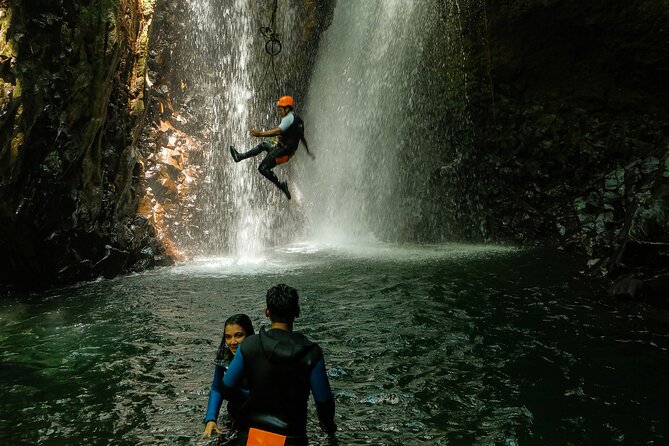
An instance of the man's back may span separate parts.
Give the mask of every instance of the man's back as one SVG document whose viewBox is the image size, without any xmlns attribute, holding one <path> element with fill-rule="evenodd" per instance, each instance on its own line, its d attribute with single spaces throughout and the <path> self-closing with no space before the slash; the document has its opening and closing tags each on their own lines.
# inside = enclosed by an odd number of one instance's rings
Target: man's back
<svg viewBox="0 0 669 446">
<path fill-rule="evenodd" d="M 250 396 L 240 410 L 240 423 L 245 427 L 256 427 L 291 436 L 306 435 L 307 405 L 310 389 L 310 377 L 314 366 L 323 359 L 321 348 L 301 334 L 278 329 L 261 330 L 260 334 L 247 338 L 241 348 L 244 360 L 244 376 L 249 380 Z"/>
</svg>

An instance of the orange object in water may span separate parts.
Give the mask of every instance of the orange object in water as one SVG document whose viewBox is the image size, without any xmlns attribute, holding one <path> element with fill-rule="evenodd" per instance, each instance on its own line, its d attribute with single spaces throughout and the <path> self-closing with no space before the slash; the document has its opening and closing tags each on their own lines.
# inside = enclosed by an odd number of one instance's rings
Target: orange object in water
<svg viewBox="0 0 669 446">
<path fill-rule="evenodd" d="M 284 446 L 287 437 L 285 436 L 254 428 L 250 428 L 247 441 L 246 446 Z"/>
</svg>

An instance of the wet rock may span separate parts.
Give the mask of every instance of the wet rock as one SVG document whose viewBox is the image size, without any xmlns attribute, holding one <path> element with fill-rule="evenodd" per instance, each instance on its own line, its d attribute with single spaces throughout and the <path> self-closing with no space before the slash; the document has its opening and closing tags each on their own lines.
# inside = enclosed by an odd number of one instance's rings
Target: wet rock
<svg viewBox="0 0 669 446">
<path fill-rule="evenodd" d="M 130 254 L 126 251 L 115 248 L 109 245 L 105 245 L 105 256 L 91 267 L 94 269 L 96 275 L 102 276 L 106 278 L 112 278 L 122 273 L 125 269 L 126 263 Z"/>
<path fill-rule="evenodd" d="M 592 275 L 612 281 L 611 293 L 651 302 L 655 287 L 646 286 L 647 280 L 665 267 L 667 204 L 665 198 L 669 175 L 669 91 L 661 87 L 669 67 L 669 51 L 664 30 L 669 29 L 669 13 L 660 1 L 644 0 L 637 2 L 583 2 L 553 0 L 470 4 L 465 28 L 471 117 L 477 130 L 472 145 L 461 150 L 475 150 L 486 162 L 469 165 L 482 178 L 487 178 L 486 191 L 464 177 L 452 182 L 461 193 L 460 201 L 468 201 L 471 195 L 490 204 L 481 213 L 460 217 L 483 221 L 490 239 L 508 239 L 527 243 L 533 240 L 582 253 Z M 522 218 L 530 207 L 536 210 L 530 219 Z M 662 24 L 656 28 L 643 25 L 650 22 Z M 456 207 L 466 211 L 466 203 Z"/>
<path fill-rule="evenodd" d="M 123 271 L 145 246 L 153 242 L 147 231 L 136 241 L 127 223 L 133 216 L 140 197 L 136 194 L 139 178 L 135 175 L 137 134 L 145 113 L 143 94 L 146 69 L 148 28 L 153 11 L 153 2 L 120 1 L 116 2 L 100 1 L 66 6 L 61 2 L 46 2 L 38 8 L 26 2 L 0 2 L 0 182 L 0 223 L 6 231 L 1 248 L 12 256 L 0 265 L 0 282 L 29 287 L 54 285 L 89 279 L 99 274 L 108 278 Z M 164 249 L 156 249 L 157 255 L 164 255 Z"/>
<path fill-rule="evenodd" d="M 614 281 L 610 289 L 610 294 L 615 297 L 626 300 L 631 300 L 648 302 L 655 305 L 669 308 L 669 270 L 665 270 L 654 274 L 632 273 L 621 276 Z"/>
<path fill-rule="evenodd" d="M 637 208 L 633 215 L 628 234 L 629 238 L 640 243 L 650 244 L 666 248 L 669 247 L 669 193 L 663 197 L 651 198 Z"/>
</svg>

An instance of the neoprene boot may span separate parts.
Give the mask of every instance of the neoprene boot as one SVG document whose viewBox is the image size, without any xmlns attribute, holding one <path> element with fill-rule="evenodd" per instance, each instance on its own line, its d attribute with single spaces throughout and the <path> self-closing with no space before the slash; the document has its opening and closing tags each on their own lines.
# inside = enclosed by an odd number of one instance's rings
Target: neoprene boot
<svg viewBox="0 0 669 446">
<path fill-rule="evenodd" d="M 242 160 L 242 159 L 239 153 L 235 148 L 235 147 L 231 145 L 229 148 L 230 150 L 231 155 L 234 161 L 237 163 Z"/>
<path fill-rule="evenodd" d="M 276 165 L 273 159 L 267 156 L 260 164 L 257 170 L 264 176 L 278 187 L 286 196 L 290 201 L 291 197 L 287 183 L 279 181 L 277 177 L 271 169 L 270 165 L 275 166 Z"/>
<path fill-rule="evenodd" d="M 290 199 L 291 201 L 291 195 L 288 189 L 288 187 L 287 182 L 279 182 L 277 185 L 281 191 L 285 194 L 289 201 Z"/>
</svg>

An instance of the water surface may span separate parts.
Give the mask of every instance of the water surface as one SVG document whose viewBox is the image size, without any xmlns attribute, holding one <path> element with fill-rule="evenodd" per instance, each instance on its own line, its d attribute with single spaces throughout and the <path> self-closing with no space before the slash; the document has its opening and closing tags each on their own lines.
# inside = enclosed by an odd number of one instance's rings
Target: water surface
<svg viewBox="0 0 669 446">
<path fill-rule="evenodd" d="M 78 445 L 83 444 L 145 445 L 212 444 L 199 438 L 213 366 L 212 362 L 226 316 L 238 312 L 248 312 L 257 327 L 268 322 L 262 316 L 265 289 L 281 281 L 296 287 L 301 293 L 303 313 L 295 326 L 322 345 L 336 397 L 339 445 L 478 445 L 667 444 L 666 417 L 669 324 L 667 315 L 651 309 L 606 301 L 599 286 L 590 284 L 577 272 L 581 262 L 555 253 L 480 246 L 315 245 L 305 243 L 268 251 L 255 258 L 211 258 L 131 276 L 79 285 L 21 299 L 12 297 L 0 300 L 0 444 Z M 312 445 L 324 444 L 311 406 Z"/>
</svg>

